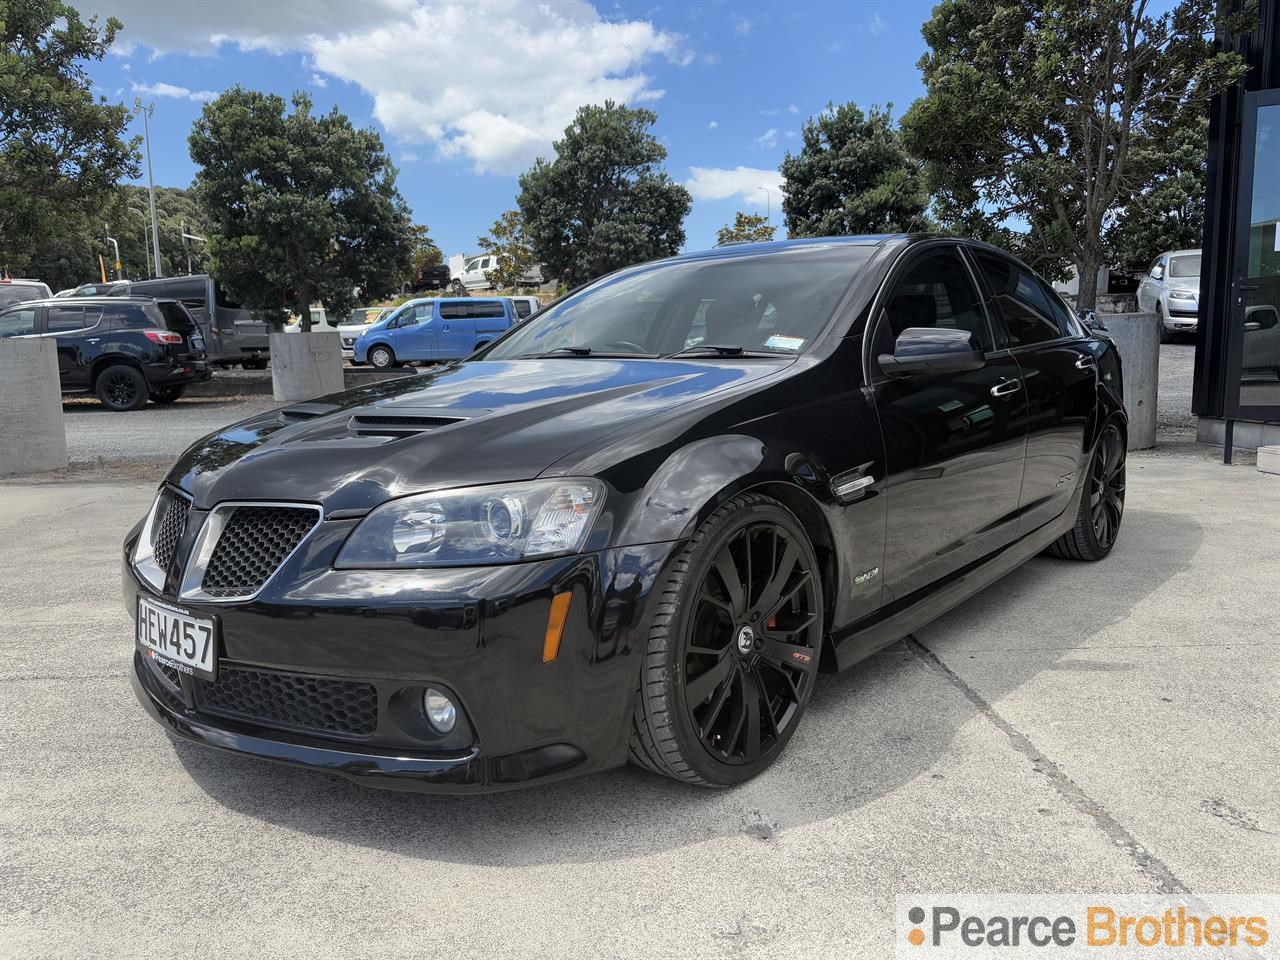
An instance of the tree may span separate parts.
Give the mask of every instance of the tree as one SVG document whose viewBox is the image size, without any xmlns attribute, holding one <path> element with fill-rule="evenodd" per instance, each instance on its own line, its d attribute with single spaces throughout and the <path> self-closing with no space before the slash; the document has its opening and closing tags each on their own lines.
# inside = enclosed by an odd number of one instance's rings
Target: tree
<svg viewBox="0 0 1280 960">
<path fill-rule="evenodd" d="M 525 234 L 523 222 L 518 211 L 510 210 L 503 213 L 492 226 L 489 236 L 477 238 L 481 250 L 495 257 L 495 268 L 485 272 L 486 277 L 494 290 L 514 289 L 535 264 L 535 257 Z"/>
<path fill-rule="evenodd" d="M 541 158 L 520 179 L 520 193 L 517 201 L 534 255 L 550 273 L 571 287 L 630 264 L 674 254 L 685 242 L 683 223 L 692 203 L 690 193 L 657 167 L 666 159 L 666 150 L 648 130 L 657 120 L 651 110 L 629 108 L 609 101 L 603 106 L 582 106 L 561 140 L 554 143 L 556 158 L 549 162 Z"/>
<path fill-rule="evenodd" d="M 855 103 L 829 107 L 823 113 L 809 119 L 803 128 L 801 150 L 797 156 L 788 152 L 781 165 L 786 223 L 790 237 L 826 236 L 922 230 L 928 225 L 924 215 L 928 202 L 919 167 L 906 152 L 891 119 L 892 104 L 883 109 L 874 105 L 866 115 Z"/>
<path fill-rule="evenodd" d="M 1200 248 L 1203 241 L 1205 206 L 1208 118 L 1202 111 L 1173 131 L 1158 144 L 1147 142 L 1131 151 L 1131 163 L 1142 170 L 1141 179 L 1148 186 L 1128 199 L 1104 234 L 1112 265 L 1131 271 L 1144 271 L 1157 254 L 1167 250 Z"/>
<path fill-rule="evenodd" d="M 1095 306 L 1097 271 L 1107 258 L 1104 227 L 1115 211 L 1149 187 L 1150 168 L 1133 162 L 1140 150 L 1156 149 L 1167 132 L 1184 127 L 1188 114 L 1202 109 L 1202 101 L 1242 75 L 1244 67 L 1237 53 L 1214 50 L 1210 37 L 1215 27 L 1214 0 L 1184 0 L 1168 12 L 1151 16 L 1146 0 L 942 0 L 921 29 L 929 49 L 919 62 L 927 91 L 902 119 L 906 147 L 925 162 L 927 184 L 934 194 L 936 209 L 948 226 L 981 235 L 1026 224 L 1025 249 L 1045 261 L 1074 263 L 1080 278 L 1078 306 Z"/>
<path fill-rule="evenodd" d="M 775 229 L 764 216 L 749 214 L 739 211 L 735 215 L 734 223 L 721 228 L 717 234 L 717 245 L 739 242 L 760 242 L 774 240 Z"/>
<path fill-rule="evenodd" d="M 193 185 L 197 200 L 213 230 L 209 245 L 209 265 L 232 297 L 247 306 L 280 316 L 290 306 L 300 317 L 303 331 L 310 330 L 310 303 L 319 300 L 334 314 L 343 315 L 353 304 L 357 287 L 367 299 L 391 295 L 407 270 L 411 250 L 408 208 L 395 186 L 396 172 L 376 132 L 356 129 L 337 108 L 323 116 L 312 116 L 309 96 L 295 92 L 290 113 L 280 96 L 246 90 L 236 85 L 205 106 L 189 137 L 190 155 L 199 168 Z"/>
<path fill-rule="evenodd" d="M 93 208 L 121 178 L 138 175 L 138 138 L 124 139 L 129 117 L 126 106 L 95 99 L 83 62 L 102 59 L 123 25 L 113 17 L 100 26 L 96 18 L 84 22 L 77 11 L 59 0 L 0 0 L 0 268 L 19 274 L 34 272 L 32 254 L 41 238 L 55 234 L 74 247 L 87 245 L 92 237 L 75 235 L 66 228 Z"/>
</svg>

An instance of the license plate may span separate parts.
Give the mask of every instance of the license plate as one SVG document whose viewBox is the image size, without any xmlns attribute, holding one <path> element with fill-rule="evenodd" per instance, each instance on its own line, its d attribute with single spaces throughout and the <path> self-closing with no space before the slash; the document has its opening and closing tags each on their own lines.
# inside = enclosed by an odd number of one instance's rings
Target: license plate
<svg viewBox="0 0 1280 960">
<path fill-rule="evenodd" d="M 194 616 L 187 610 L 138 596 L 136 624 L 137 645 L 148 655 L 177 670 L 207 679 L 213 679 L 216 671 L 216 633 L 214 620 Z"/>
</svg>

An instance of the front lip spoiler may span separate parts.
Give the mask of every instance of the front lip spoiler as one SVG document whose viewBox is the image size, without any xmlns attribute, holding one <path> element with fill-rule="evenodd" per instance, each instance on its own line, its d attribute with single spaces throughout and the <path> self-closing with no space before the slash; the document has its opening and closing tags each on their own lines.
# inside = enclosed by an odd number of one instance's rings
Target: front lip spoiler
<svg viewBox="0 0 1280 960">
<path fill-rule="evenodd" d="M 132 689 L 145 710 L 171 734 L 207 747 L 285 764 L 335 773 L 361 783 L 386 789 L 435 793 L 488 793 L 521 788 L 534 782 L 547 782 L 581 773 L 586 756 L 570 748 L 575 756 L 549 768 L 544 764 L 531 776 L 519 776 L 521 771 L 529 772 L 530 761 L 520 762 L 524 754 L 506 758 L 483 759 L 477 747 L 453 757 L 427 757 L 351 751 L 308 744 L 283 732 L 267 738 L 208 724 L 186 713 L 175 711 L 161 699 L 162 695 L 152 690 L 135 663 L 130 669 Z"/>
</svg>

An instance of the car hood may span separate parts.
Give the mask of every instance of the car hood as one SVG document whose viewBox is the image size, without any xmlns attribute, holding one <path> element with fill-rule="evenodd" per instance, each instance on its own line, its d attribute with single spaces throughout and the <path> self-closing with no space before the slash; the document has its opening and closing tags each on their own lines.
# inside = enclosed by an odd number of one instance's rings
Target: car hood
<svg viewBox="0 0 1280 960">
<path fill-rule="evenodd" d="M 688 361 L 575 358 L 510 361 L 473 361 L 434 368 L 423 374 L 382 382 L 272 411 L 219 431 L 194 444 L 173 467 L 168 479 L 191 494 L 198 508 L 229 500 L 272 500 L 322 503 L 328 513 L 366 510 L 390 498 L 436 488 L 531 479 L 584 444 L 690 402 L 755 381 L 790 365 L 792 358 Z"/>
</svg>

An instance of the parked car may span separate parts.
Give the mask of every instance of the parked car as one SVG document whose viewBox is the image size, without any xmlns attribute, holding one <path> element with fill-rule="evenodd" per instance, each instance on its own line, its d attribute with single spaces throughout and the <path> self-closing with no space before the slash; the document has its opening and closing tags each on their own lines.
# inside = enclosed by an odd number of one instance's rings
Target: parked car
<svg viewBox="0 0 1280 960">
<path fill-rule="evenodd" d="M 18 303 L 51 297 L 51 291 L 47 284 L 37 280 L 27 279 L 0 279 L 0 309 Z"/>
<path fill-rule="evenodd" d="M 94 281 L 81 284 L 71 290 L 66 296 L 78 298 L 112 295 L 127 295 L 131 281 L 125 280 L 116 280 L 112 281 Z M 58 292 L 60 297 L 62 292 Z"/>
<path fill-rule="evenodd" d="M 209 361 L 216 366 L 239 364 L 246 369 L 265 369 L 269 358 L 269 326 L 249 310 L 231 300 L 215 279 L 207 275 L 188 275 L 130 282 L 112 288 L 111 295 L 134 295 L 181 300 L 188 306 L 199 325 L 206 342 Z"/>
<path fill-rule="evenodd" d="M 467 356 L 488 343 L 516 322 L 515 306 L 505 298 L 423 299 L 407 302 L 389 315 L 366 328 L 357 338 L 353 346 L 354 362 L 358 364 L 368 363 L 378 369 L 393 367 L 405 362 L 451 360 Z"/>
<path fill-rule="evenodd" d="M 994 247 L 959 239 L 893 236 L 813 239 L 731 246 L 624 269 L 580 289 L 459 363 L 260 414 L 193 445 L 171 469 L 147 515 L 125 538 L 125 603 L 136 624 L 131 682 L 143 706 L 168 732 L 209 746 L 344 775 L 377 786 L 457 792 L 500 790 L 632 763 L 690 784 L 720 788 L 750 779 L 775 760 L 798 729 L 812 696 L 844 697 L 848 686 L 814 692 L 817 672 L 847 668 L 918 628 L 1045 550 L 1080 561 L 1106 558 L 1119 533 L 1125 498 L 1125 418 L 1120 360 L 1111 342 L 1091 335 L 1031 269 Z"/>
<path fill-rule="evenodd" d="M 453 275 L 452 282 L 453 289 L 458 293 L 474 290 L 491 289 L 491 284 L 486 273 L 495 268 L 497 259 L 494 255 L 486 254 L 465 259 L 462 271 Z M 521 277 L 521 284 L 531 286 L 543 284 L 543 271 L 541 265 L 535 265 L 530 271 Z"/>
<path fill-rule="evenodd" d="M 369 326 L 388 313 L 388 308 L 375 306 L 357 308 L 351 311 L 343 322 L 338 325 L 337 329 L 341 338 L 342 348 L 342 358 L 354 361 L 354 344 L 359 335 Z"/>
<path fill-rule="evenodd" d="M 1177 334 L 1195 334 L 1198 324 L 1198 308 L 1202 254 L 1200 250 L 1181 250 L 1162 253 L 1153 262 L 1139 284 L 1136 295 L 1139 312 L 1155 312 L 1160 319 L 1160 334 L 1162 343 L 1172 342 Z"/>
<path fill-rule="evenodd" d="M 324 306 L 311 306 L 310 311 L 311 331 L 329 330 L 334 331 L 338 329 L 339 323 L 337 318 L 330 319 Z M 284 332 L 301 332 L 301 322 L 295 313 L 290 320 L 284 325 Z"/>
<path fill-rule="evenodd" d="M 518 322 L 525 320 L 534 313 L 541 309 L 541 302 L 537 296 L 512 296 L 502 298 L 511 301 Z"/>
<path fill-rule="evenodd" d="M 51 298 L 14 305 L 0 311 L 0 337 L 47 337 L 56 341 L 62 393 L 94 393 L 105 407 L 118 411 L 137 410 L 150 399 L 163 405 L 177 401 L 190 383 L 210 379 L 211 371 L 204 352 L 204 343 L 193 316 L 180 301 L 136 297 L 85 297 L 66 299 Z"/>
<path fill-rule="evenodd" d="M 418 293 L 428 290 L 446 290 L 450 285 L 452 277 L 450 268 L 445 262 L 426 267 L 416 273 L 410 280 L 405 282 L 403 292 L 409 294 Z"/>
</svg>

